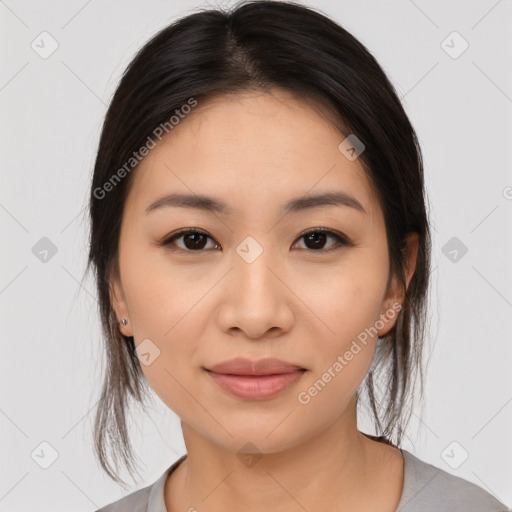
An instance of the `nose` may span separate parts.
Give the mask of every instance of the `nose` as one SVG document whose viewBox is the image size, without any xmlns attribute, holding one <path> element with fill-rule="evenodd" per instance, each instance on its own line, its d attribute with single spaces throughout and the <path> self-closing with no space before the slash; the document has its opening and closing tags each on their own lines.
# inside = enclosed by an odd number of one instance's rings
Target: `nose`
<svg viewBox="0 0 512 512">
<path fill-rule="evenodd" d="M 233 258 L 233 268 L 229 273 L 223 287 L 219 314 L 217 318 L 219 327 L 226 332 L 234 331 L 241 332 L 250 339 L 257 339 L 280 336 L 291 328 L 294 318 L 292 309 L 293 293 L 290 289 L 290 284 L 286 282 L 284 267 L 280 265 L 269 249 L 262 250 L 258 249 L 259 254 L 254 258 L 255 246 L 241 244 Z M 244 252 L 248 246 L 249 250 Z"/>
</svg>

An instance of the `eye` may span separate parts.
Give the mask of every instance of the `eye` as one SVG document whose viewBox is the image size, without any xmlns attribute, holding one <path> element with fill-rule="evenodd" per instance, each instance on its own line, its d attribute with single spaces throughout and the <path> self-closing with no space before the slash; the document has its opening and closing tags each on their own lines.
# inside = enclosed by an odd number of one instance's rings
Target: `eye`
<svg viewBox="0 0 512 512">
<path fill-rule="evenodd" d="M 216 242 L 213 247 L 207 247 L 207 239 L 213 240 L 205 231 L 192 228 L 187 228 L 171 235 L 163 239 L 159 244 L 161 246 L 176 246 L 170 248 L 187 252 L 201 252 L 202 249 L 219 249 L 220 245 Z M 344 246 L 351 246 L 353 245 L 345 236 L 323 228 L 316 228 L 300 235 L 299 240 L 304 239 L 306 248 L 312 251 L 325 253 L 332 251 Z M 336 242 L 326 249 L 323 247 L 329 238 L 333 239 Z M 183 246 L 177 245 L 175 241 L 183 239 Z"/>
<path fill-rule="evenodd" d="M 167 246 L 176 245 L 175 241 L 179 239 L 183 239 L 184 247 L 177 246 L 177 249 L 190 252 L 195 251 L 200 251 L 205 248 L 206 240 L 211 238 L 209 235 L 202 231 L 196 229 L 188 228 L 189 229 L 182 230 L 166 238 L 160 242 L 160 245 Z M 215 248 L 220 247 L 219 244 L 215 244 Z"/>
<path fill-rule="evenodd" d="M 299 239 L 304 239 L 306 245 L 306 249 L 310 249 L 316 252 L 329 252 L 337 249 L 341 246 L 348 246 L 352 245 L 346 237 L 333 231 L 321 228 L 316 228 L 314 229 L 302 234 Z M 323 247 L 327 239 L 333 239 L 337 242 L 333 244 L 325 250 Z"/>
</svg>

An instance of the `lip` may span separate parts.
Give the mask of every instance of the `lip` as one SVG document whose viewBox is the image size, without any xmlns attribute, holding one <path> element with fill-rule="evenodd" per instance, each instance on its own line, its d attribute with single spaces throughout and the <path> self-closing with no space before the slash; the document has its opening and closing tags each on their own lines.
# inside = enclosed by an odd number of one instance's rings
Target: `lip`
<svg viewBox="0 0 512 512">
<path fill-rule="evenodd" d="M 204 368 L 217 384 L 226 391 L 239 398 L 250 400 L 263 400 L 277 395 L 299 379 L 307 370 L 301 366 L 273 358 L 263 359 L 255 361 L 243 358 L 236 358 L 213 366 L 209 368 Z"/>
<path fill-rule="evenodd" d="M 242 357 L 238 357 L 204 369 L 217 373 L 233 375 L 276 375 L 293 372 L 307 369 L 295 364 L 289 363 L 280 359 L 269 358 L 253 360 Z"/>
</svg>

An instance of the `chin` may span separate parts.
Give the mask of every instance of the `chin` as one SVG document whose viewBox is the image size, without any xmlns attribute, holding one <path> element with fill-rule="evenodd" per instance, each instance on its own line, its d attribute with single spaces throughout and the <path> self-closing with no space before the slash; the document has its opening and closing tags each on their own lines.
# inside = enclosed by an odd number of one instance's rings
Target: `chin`
<svg viewBox="0 0 512 512">
<path fill-rule="evenodd" d="M 211 431 L 208 436 L 210 440 L 227 450 L 237 453 L 266 454 L 279 453 L 291 449 L 302 442 L 307 440 L 307 433 L 301 434 L 301 433 L 282 426 L 276 428 L 282 418 L 270 425 L 267 424 L 263 427 L 258 427 L 253 424 L 249 425 L 242 423 L 234 425 L 230 423 L 228 430 L 232 437 L 228 434 L 220 427 L 221 435 L 216 437 Z"/>
</svg>

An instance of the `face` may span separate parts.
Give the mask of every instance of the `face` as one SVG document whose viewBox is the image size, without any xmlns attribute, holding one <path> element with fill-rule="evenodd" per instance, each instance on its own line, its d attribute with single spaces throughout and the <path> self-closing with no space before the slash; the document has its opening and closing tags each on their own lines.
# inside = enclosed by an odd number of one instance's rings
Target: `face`
<svg viewBox="0 0 512 512">
<path fill-rule="evenodd" d="M 316 108 L 284 91 L 275 89 L 270 93 L 255 92 L 212 98 L 199 105 L 139 164 L 124 208 L 119 244 L 119 276 L 112 279 L 112 301 L 118 318 L 128 318 L 128 325 L 119 327 L 126 336 L 133 336 L 144 374 L 154 390 L 190 429 L 235 452 L 250 440 L 263 454 L 284 450 L 312 438 L 342 419 L 371 363 L 377 339 L 393 327 L 403 295 L 393 279 L 388 283 L 389 258 L 383 214 L 359 159 L 350 160 L 337 148 L 345 138 Z M 253 360 L 273 357 L 307 370 L 271 397 L 242 398 L 223 388 L 206 368 L 239 356 Z M 224 205 L 224 209 L 195 207 L 158 200 L 171 194 L 207 196 Z M 303 200 L 327 193 L 342 193 L 346 200 L 308 202 Z"/>
</svg>

